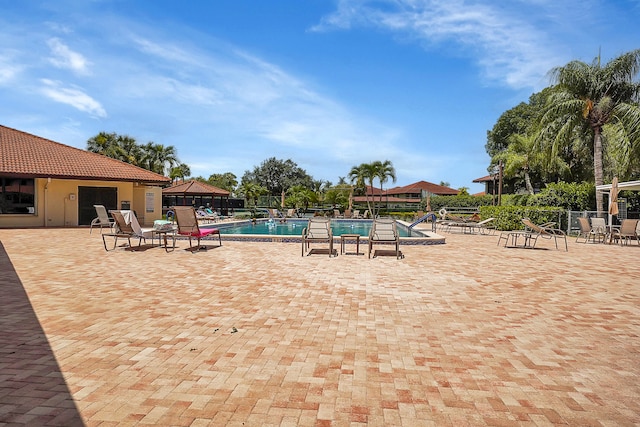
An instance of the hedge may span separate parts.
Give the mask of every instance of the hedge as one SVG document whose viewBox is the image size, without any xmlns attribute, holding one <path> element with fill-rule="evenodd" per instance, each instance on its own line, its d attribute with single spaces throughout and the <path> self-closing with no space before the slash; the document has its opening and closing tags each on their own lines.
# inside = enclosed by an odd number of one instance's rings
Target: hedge
<svg viewBox="0 0 640 427">
<path fill-rule="evenodd" d="M 521 220 L 523 218 L 529 218 L 534 224 L 541 224 L 549 222 L 556 223 L 555 227 L 566 229 L 566 223 L 565 209 L 556 207 L 520 206 L 482 206 L 480 209 L 480 216 L 483 220 L 491 217 L 495 218 L 493 224 L 497 230 L 515 230 L 524 229 L 524 225 Z"/>
</svg>

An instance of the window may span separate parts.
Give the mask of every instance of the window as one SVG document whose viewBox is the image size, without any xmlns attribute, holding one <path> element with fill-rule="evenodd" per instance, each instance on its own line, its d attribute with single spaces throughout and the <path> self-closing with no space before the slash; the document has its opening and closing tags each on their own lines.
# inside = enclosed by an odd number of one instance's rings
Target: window
<svg viewBox="0 0 640 427">
<path fill-rule="evenodd" d="M 6 177 L 0 176 L 0 214 L 35 214 L 35 179 Z"/>
</svg>

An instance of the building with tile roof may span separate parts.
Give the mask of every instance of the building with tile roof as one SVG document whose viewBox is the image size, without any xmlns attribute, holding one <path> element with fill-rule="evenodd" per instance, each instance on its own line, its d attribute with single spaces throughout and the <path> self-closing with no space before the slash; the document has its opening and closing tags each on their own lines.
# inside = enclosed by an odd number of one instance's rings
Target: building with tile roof
<svg viewBox="0 0 640 427">
<path fill-rule="evenodd" d="M 169 178 L 115 159 L 69 146 L 8 127 L 0 125 L 0 227 L 33 227 L 89 225 L 96 214 L 93 204 L 102 204 L 108 209 L 121 209 L 127 208 L 135 210 L 141 224 L 148 224 L 162 217 L 162 187 L 170 183 Z"/>
<path fill-rule="evenodd" d="M 367 186 L 370 201 L 374 197 L 377 203 L 381 202 L 387 206 L 405 207 L 408 205 L 417 205 L 428 196 L 437 195 L 458 195 L 458 190 L 424 181 L 419 181 L 405 186 L 397 187 L 382 191 L 378 188 Z M 361 203 L 366 203 L 365 195 L 354 197 L 354 202 Z"/>
</svg>

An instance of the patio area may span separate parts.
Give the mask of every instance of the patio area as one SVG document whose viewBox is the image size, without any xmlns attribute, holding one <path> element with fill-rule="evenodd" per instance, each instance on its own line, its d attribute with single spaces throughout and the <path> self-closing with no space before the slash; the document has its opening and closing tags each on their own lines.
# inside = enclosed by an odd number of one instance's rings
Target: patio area
<svg viewBox="0 0 640 427">
<path fill-rule="evenodd" d="M 175 426 L 579 426 L 630 426 L 640 424 L 640 246 L 577 244 L 569 238 L 569 252 L 556 251 L 552 241 L 540 241 L 536 250 L 497 247 L 498 236 L 447 234 L 445 245 L 400 247 L 406 258 L 343 255 L 333 258 L 323 255 L 300 256 L 300 244 L 223 241 L 223 246 L 196 253 L 187 252 L 188 242 L 180 239 L 174 252 L 147 247 L 139 251 L 118 250 L 106 252 L 95 229 L 49 229 L 0 229 L 0 425 Z"/>
</svg>

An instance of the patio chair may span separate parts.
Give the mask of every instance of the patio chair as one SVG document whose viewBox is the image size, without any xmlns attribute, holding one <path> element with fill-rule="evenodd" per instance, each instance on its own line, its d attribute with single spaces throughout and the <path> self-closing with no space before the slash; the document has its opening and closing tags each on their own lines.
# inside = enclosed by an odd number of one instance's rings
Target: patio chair
<svg viewBox="0 0 640 427">
<path fill-rule="evenodd" d="M 177 226 L 177 234 L 190 237 L 189 238 L 190 249 L 192 249 L 192 238 L 197 239 L 197 246 L 196 251 L 208 248 L 200 244 L 202 238 L 212 234 L 217 234 L 219 239 L 219 246 L 222 246 L 220 231 L 215 228 L 202 229 L 199 227 L 198 220 L 195 209 L 192 207 L 176 206 L 174 209 Z"/>
<path fill-rule="evenodd" d="M 97 217 L 91 221 L 90 228 L 90 233 L 91 235 L 93 226 L 100 226 L 101 234 L 103 227 L 108 227 L 111 231 L 115 223 L 114 219 L 110 218 L 105 207 L 102 205 L 93 205 L 96 210 Z"/>
<path fill-rule="evenodd" d="M 630 240 L 636 240 L 640 246 L 639 230 L 640 224 L 638 219 L 623 219 L 620 228 L 612 230 L 612 239 L 618 243 L 627 245 Z"/>
<path fill-rule="evenodd" d="M 492 223 L 496 218 L 487 218 L 487 219 L 480 221 L 476 223 L 471 223 L 472 230 L 484 235 L 493 235 L 496 230 Z"/>
<path fill-rule="evenodd" d="M 146 243 L 146 238 L 153 238 L 153 229 L 142 229 L 133 211 L 129 210 L 111 210 L 110 213 L 114 219 L 115 223 L 115 231 L 112 233 L 102 234 L 103 242 L 106 251 L 110 251 L 108 250 L 105 237 L 114 237 L 114 244 L 112 249 L 116 249 L 118 238 L 126 238 L 128 242 L 129 247 L 131 247 L 131 237 L 139 239 L 138 247 L 140 247 L 143 239 Z"/>
<path fill-rule="evenodd" d="M 333 217 L 336 218 L 342 218 L 343 216 L 338 209 L 334 209 L 333 212 Z"/>
<path fill-rule="evenodd" d="M 307 255 L 311 254 L 313 250 L 309 251 L 310 243 L 328 243 L 329 247 L 329 256 L 334 255 L 333 242 L 333 235 L 329 218 L 321 217 L 313 217 L 309 218 L 307 227 L 304 228 L 302 232 L 302 256 L 304 256 L 306 251 L 308 251 Z"/>
<path fill-rule="evenodd" d="M 360 214 L 360 210 L 356 209 L 357 210 L 353 210 L 352 217 L 352 218 L 357 219 L 362 219 L 362 215 Z"/>
<path fill-rule="evenodd" d="M 597 243 L 601 243 L 606 238 L 606 233 L 603 228 L 593 225 L 593 219 L 590 225 L 589 219 L 585 217 L 579 217 L 578 220 L 580 228 L 579 233 L 576 239 L 576 243 L 590 243 L 588 242 L 596 243 L 597 238 Z"/>
<path fill-rule="evenodd" d="M 529 218 L 523 218 L 522 221 L 526 228 L 526 232 L 527 231 L 536 236 L 531 247 L 534 248 L 538 237 L 545 239 L 549 239 L 553 238 L 555 243 L 556 249 L 558 249 L 558 239 L 563 239 L 565 244 L 565 250 L 568 251 L 568 246 L 565 232 L 557 228 L 553 228 L 552 223 L 549 223 L 541 225 L 537 225 L 532 222 Z"/>
<path fill-rule="evenodd" d="M 368 257 L 371 258 L 372 247 L 375 244 L 395 245 L 395 253 L 397 260 L 403 256 L 399 248 L 400 241 L 399 234 L 397 230 L 397 225 L 395 220 L 391 218 L 378 218 L 373 221 L 369 235 L 368 250 Z M 376 256 L 374 251 L 374 258 Z"/>
</svg>

